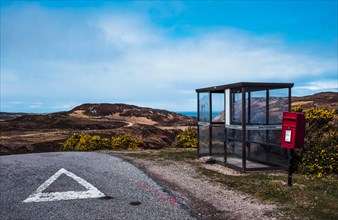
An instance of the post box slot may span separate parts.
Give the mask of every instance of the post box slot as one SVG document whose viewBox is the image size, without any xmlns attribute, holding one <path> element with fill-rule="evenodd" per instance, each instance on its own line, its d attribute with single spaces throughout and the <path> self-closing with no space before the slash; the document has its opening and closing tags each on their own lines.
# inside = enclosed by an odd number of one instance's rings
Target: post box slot
<svg viewBox="0 0 338 220">
<path fill-rule="evenodd" d="M 283 120 L 295 121 L 297 119 L 289 117 L 284 117 Z"/>
</svg>

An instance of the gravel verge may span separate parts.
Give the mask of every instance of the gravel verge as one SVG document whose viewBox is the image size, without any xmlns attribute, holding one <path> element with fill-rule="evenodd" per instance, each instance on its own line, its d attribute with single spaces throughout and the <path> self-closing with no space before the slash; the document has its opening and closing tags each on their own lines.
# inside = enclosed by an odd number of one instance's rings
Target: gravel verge
<svg viewBox="0 0 338 220">
<path fill-rule="evenodd" d="M 182 161 L 160 160 L 148 160 L 128 157 L 120 155 L 146 172 L 150 176 L 160 183 L 164 187 L 171 189 L 177 192 L 182 196 L 187 198 L 190 204 L 187 204 L 191 209 L 195 217 L 202 220 L 234 219 L 279 219 L 283 218 L 282 214 L 275 205 L 271 204 L 265 203 L 244 193 L 229 189 L 219 183 L 213 181 L 208 177 L 199 173 L 195 165 Z M 228 175 L 243 175 L 225 167 L 217 164 L 203 164 L 202 167 Z"/>
</svg>

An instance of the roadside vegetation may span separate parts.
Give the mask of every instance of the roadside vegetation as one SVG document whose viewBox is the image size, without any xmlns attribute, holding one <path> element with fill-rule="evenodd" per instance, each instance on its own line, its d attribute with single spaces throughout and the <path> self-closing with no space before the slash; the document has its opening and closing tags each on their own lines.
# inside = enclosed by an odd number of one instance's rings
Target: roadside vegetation
<svg viewBox="0 0 338 220">
<path fill-rule="evenodd" d="M 213 180 L 221 183 L 227 187 L 250 194 L 264 201 L 270 201 L 274 203 L 290 216 L 297 216 L 302 218 L 300 219 L 338 219 L 338 179 L 333 177 L 328 177 L 320 179 L 316 178 L 312 178 L 301 174 L 293 174 L 293 187 L 286 186 L 287 178 L 287 174 L 285 173 L 274 174 L 262 173 L 254 173 L 245 175 L 233 176 L 224 175 L 204 168 L 199 168 L 202 174 L 211 177 Z"/>
<path fill-rule="evenodd" d="M 178 134 L 176 138 L 177 139 L 176 146 L 174 147 L 183 148 L 197 148 L 198 142 L 198 138 L 196 129 L 192 127 L 189 127 L 189 128 L 185 130 L 179 134 Z"/>
<path fill-rule="evenodd" d="M 306 119 L 306 123 L 305 144 L 300 155 L 296 159 L 296 170 L 300 173 L 315 176 L 319 178 L 327 175 L 334 174 L 338 175 L 338 116 L 335 110 L 330 110 L 318 108 L 311 108 L 304 110 L 300 105 L 291 109 L 296 112 L 303 112 Z"/>
<path fill-rule="evenodd" d="M 74 133 L 64 142 L 62 150 L 67 151 L 92 151 L 105 149 L 122 150 L 136 150 L 145 149 L 146 147 L 141 139 L 133 136 L 129 134 L 122 134 L 108 138 L 102 138 L 96 134 L 92 136 L 86 133 Z M 181 132 L 176 136 L 176 140 L 172 147 L 185 148 L 197 148 L 197 133 L 196 128 L 190 127 L 185 130 Z"/>
<path fill-rule="evenodd" d="M 114 136 L 111 139 L 111 147 L 114 149 L 119 149 L 136 150 L 141 149 L 143 145 L 143 141 L 128 134 L 120 134 L 122 135 Z"/>
<path fill-rule="evenodd" d="M 108 147 L 109 147 L 109 140 L 106 138 L 101 138 L 100 136 L 96 135 L 92 136 L 88 134 L 84 133 L 74 133 L 64 142 L 63 146 L 63 150 L 66 151 L 89 151 L 102 149 Z"/>
<path fill-rule="evenodd" d="M 217 182 L 223 185 L 227 188 L 240 191 L 251 195 L 264 201 L 276 204 L 282 212 L 287 213 L 283 216 L 286 216 L 291 219 L 338 219 L 338 180 L 337 175 L 332 174 L 321 178 L 302 174 L 293 174 L 293 186 L 287 186 L 287 172 L 281 172 L 251 173 L 236 175 L 227 175 L 205 168 L 201 163 L 196 160 L 198 158 L 196 149 L 186 148 L 168 148 L 154 151 L 122 152 L 113 152 L 125 157 L 131 157 L 154 161 L 156 163 L 175 161 L 179 161 L 192 164 L 197 169 L 201 176 L 206 177 L 213 182 Z"/>
<path fill-rule="evenodd" d="M 64 142 L 63 147 L 63 151 L 92 151 L 106 149 L 117 149 L 136 150 L 142 148 L 143 144 L 142 140 L 139 139 L 128 134 L 123 134 L 111 137 L 111 139 L 107 138 L 101 138 L 100 136 L 96 135 L 91 136 L 91 135 L 84 133 L 74 133 Z"/>
<path fill-rule="evenodd" d="M 338 131 L 337 127 L 338 123 L 338 116 L 336 110 L 331 110 L 316 108 L 311 108 L 304 110 L 300 105 L 291 110 L 298 112 L 303 112 L 306 119 L 306 124 L 305 145 L 302 150 L 301 154 L 296 157 L 296 172 L 293 176 L 293 187 L 287 187 L 287 172 L 259 173 L 252 173 L 240 175 L 227 175 L 207 169 L 196 162 L 197 156 L 197 150 L 180 148 L 174 149 L 164 149 L 156 152 L 146 153 L 126 154 L 129 156 L 156 161 L 165 160 L 184 161 L 192 164 L 196 166 L 201 175 L 209 177 L 211 181 L 220 183 L 229 188 L 247 193 L 264 201 L 268 201 L 275 204 L 291 218 L 312 219 L 338 219 Z M 177 147 L 188 146 L 183 143 L 193 143 L 193 139 L 198 137 L 197 136 L 185 134 L 179 135 L 181 143 Z"/>
<path fill-rule="evenodd" d="M 291 110 L 298 112 L 304 112 L 306 119 L 306 124 L 305 145 L 300 153 L 296 158 L 296 171 L 293 176 L 293 187 L 287 187 L 287 172 L 259 173 L 253 173 L 238 175 L 227 175 L 207 169 L 197 162 L 197 133 L 195 128 L 189 128 L 177 135 L 175 144 L 170 148 L 166 148 L 154 151 L 114 151 L 114 154 L 120 154 L 124 156 L 151 160 L 155 162 L 168 161 L 180 161 L 192 164 L 198 169 L 199 173 L 210 180 L 224 185 L 225 187 L 247 193 L 262 200 L 277 204 L 281 211 L 286 212 L 289 218 L 298 217 L 302 219 L 338 219 L 338 131 L 337 127 L 338 121 L 338 116 L 335 110 L 329 110 L 316 108 L 312 108 L 304 110 L 300 105 Z M 64 150 L 89 150 L 112 149 L 132 150 L 144 148 L 142 140 L 125 134 L 114 137 L 110 139 L 75 133 L 64 144 Z"/>
</svg>

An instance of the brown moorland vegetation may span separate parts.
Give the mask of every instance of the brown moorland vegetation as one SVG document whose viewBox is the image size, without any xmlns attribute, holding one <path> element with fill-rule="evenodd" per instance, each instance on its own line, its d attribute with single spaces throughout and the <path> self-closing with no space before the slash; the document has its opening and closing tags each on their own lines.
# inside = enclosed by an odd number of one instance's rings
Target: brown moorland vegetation
<svg viewBox="0 0 338 220">
<path fill-rule="evenodd" d="M 19 114 L 1 113 L 3 119 L 12 119 L 10 120 L 2 120 L 0 123 L 1 128 L 0 151 L 0 155 L 20 153 L 40 152 L 59 151 L 67 138 L 71 136 L 74 132 L 83 132 L 92 135 L 98 135 L 109 138 L 115 135 L 124 134 L 129 134 L 138 138 L 142 139 L 146 148 L 156 149 L 171 145 L 175 140 L 177 134 L 185 127 L 191 126 L 196 124 L 196 118 L 182 115 L 164 110 L 145 108 L 123 104 L 83 104 L 67 112 L 60 112 L 48 114 Z"/>
<path fill-rule="evenodd" d="M 0 155 L 4 155 L 20 153 L 41 152 L 59 151 L 66 139 L 70 137 L 75 132 L 79 133 L 83 132 L 92 135 L 98 135 L 103 138 L 110 138 L 117 135 L 124 134 L 129 134 L 137 138 L 142 139 L 145 147 L 151 149 L 157 149 L 172 146 L 178 133 L 190 126 L 195 126 L 197 122 L 196 117 L 190 117 L 164 110 L 140 107 L 132 105 L 122 104 L 83 104 L 67 112 L 61 112 L 45 114 L 6 113 L 0 112 Z M 334 109 L 338 110 L 338 92 L 322 92 L 310 96 L 298 97 L 292 97 L 292 106 L 302 105 L 304 109 L 313 107 Z"/>
</svg>

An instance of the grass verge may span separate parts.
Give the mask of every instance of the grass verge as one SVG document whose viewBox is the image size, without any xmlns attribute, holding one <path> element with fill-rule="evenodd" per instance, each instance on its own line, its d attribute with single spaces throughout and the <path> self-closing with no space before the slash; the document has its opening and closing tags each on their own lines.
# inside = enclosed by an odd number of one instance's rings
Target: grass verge
<svg viewBox="0 0 338 220">
<path fill-rule="evenodd" d="M 198 157 L 195 149 L 176 149 L 170 148 L 156 151 L 146 152 L 142 151 L 122 154 L 122 155 L 150 160 L 164 160 L 183 161 L 193 163 L 201 174 L 209 177 L 213 181 L 218 182 L 229 188 L 249 194 L 264 201 L 272 202 L 283 211 L 287 213 L 289 217 L 293 216 L 297 216 L 303 219 L 338 219 L 338 180 L 337 176 L 333 177 L 328 177 L 320 179 L 298 174 L 293 174 L 293 186 L 289 188 L 286 184 L 287 178 L 287 173 L 250 173 L 243 175 L 231 176 L 233 175 L 226 175 L 210 170 L 198 165 L 194 160 Z"/>
<path fill-rule="evenodd" d="M 163 160 L 184 161 L 191 162 L 196 159 L 197 159 L 197 156 L 196 149 L 175 148 L 165 148 L 167 149 L 163 149 L 154 151 L 136 151 L 128 153 L 124 153 L 123 155 L 132 157 L 137 158 L 152 160 Z"/>
<path fill-rule="evenodd" d="M 292 216 L 298 216 L 304 219 L 338 219 L 338 179 L 330 177 L 321 179 L 307 177 L 307 176 L 295 174 L 293 176 L 293 186 L 289 188 L 286 184 L 287 178 L 287 174 L 278 174 L 278 175 L 262 173 L 253 173 L 245 175 L 235 176 L 224 175 L 217 172 L 208 170 L 199 166 L 199 171 L 203 174 L 210 177 L 214 181 L 221 183 L 230 188 L 250 194 L 264 201 L 272 202 L 282 209 L 281 210 L 288 213 Z"/>
</svg>

